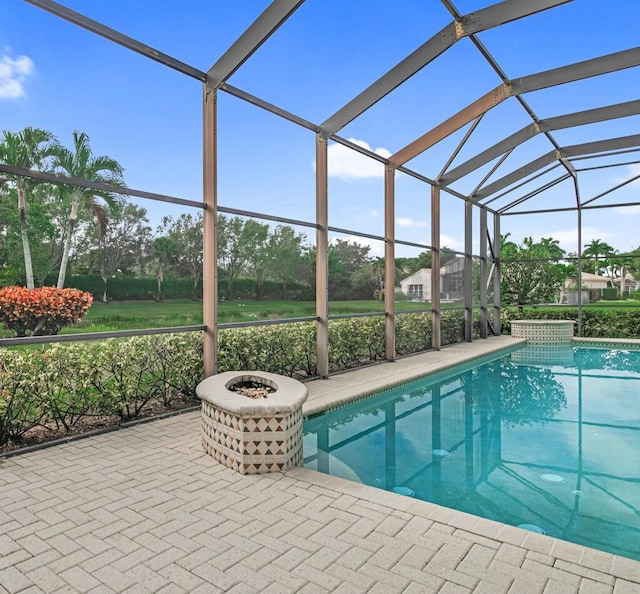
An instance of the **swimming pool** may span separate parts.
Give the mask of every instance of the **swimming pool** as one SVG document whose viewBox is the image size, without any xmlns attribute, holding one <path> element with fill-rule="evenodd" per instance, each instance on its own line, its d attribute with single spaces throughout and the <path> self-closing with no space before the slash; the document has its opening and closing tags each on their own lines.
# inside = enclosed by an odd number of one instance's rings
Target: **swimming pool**
<svg viewBox="0 0 640 594">
<path fill-rule="evenodd" d="M 341 408 L 308 419 L 304 425 L 304 467 L 353 480 L 620 555 L 640 560 L 640 351 L 561 347 L 526 347 L 511 353 L 412 382 Z"/>
</svg>

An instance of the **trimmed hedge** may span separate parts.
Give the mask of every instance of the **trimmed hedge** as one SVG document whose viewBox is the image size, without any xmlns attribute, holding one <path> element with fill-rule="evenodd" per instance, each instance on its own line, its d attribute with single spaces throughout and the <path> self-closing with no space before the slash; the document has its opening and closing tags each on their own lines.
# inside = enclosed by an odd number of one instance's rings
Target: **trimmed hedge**
<svg viewBox="0 0 640 594">
<path fill-rule="evenodd" d="M 0 446 L 12 440 L 20 440 L 29 429 L 46 424 L 69 432 L 82 419 L 92 415 L 116 415 L 125 421 L 139 417 L 152 400 L 170 408 L 175 399 L 195 398 L 195 389 L 202 376 L 202 335 L 198 333 L 157 335 L 107 340 L 97 343 L 52 344 L 45 349 L 0 349 Z M 218 349 L 219 371 L 242 369 L 259 369 L 298 378 L 308 378 L 317 375 L 316 326 L 314 322 L 223 329 L 219 332 Z M 331 371 L 355 367 L 384 359 L 384 316 L 333 320 L 329 322 L 329 357 Z M 583 315 L 584 335 L 594 337 L 640 337 L 640 311 L 584 310 Z M 396 315 L 396 352 L 402 355 L 431 349 L 432 336 L 430 313 Z M 509 334 L 511 320 L 527 318 L 550 319 L 577 319 L 577 309 L 519 311 L 514 308 L 502 310 L 502 331 Z M 443 345 L 464 340 L 464 311 L 446 311 L 440 315 Z M 474 318 L 474 333 L 477 337 L 478 320 Z"/>
<path fill-rule="evenodd" d="M 635 339 L 640 338 L 640 311 L 634 308 L 629 310 L 617 309 L 582 309 L 582 333 L 584 337 L 597 338 L 628 338 Z M 574 320 L 576 324 L 575 329 L 577 333 L 578 308 L 541 309 L 533 308 L 525 308 L 521 311 L 517 308 L 504 308 L 501 312 L 501 326 L 503 334 L 511 334 L 511 320 L 532 319 L 563 320 Z"/>
<path fill-rule="evenodd" d="M 202 376 L 202 336 L 199 332 L 110 339 L 97 343 L 80 342 L 51 344 L 44 349 L 0 349 L 0 445 L 21 440 L 25 433 L 38 425 L 70 432 L 82 418 L 100 415 L 115 415 L 124 420 L 138 418 L 152 401 L 170 407 L 174 398 L 195 397 L 195 389 Z M 219 370 L 259 369 L 299 378 L 317 376 L 316 325 L 312 322 L 288 324 L 224 329 L 219 332 L 218 347 Z M 384 359 L 384 317 L 333 320 L 329 322 L 329 347 L 330 369 L 336 371 Z M 397 352 L 403 354 L 428 349 L 431 345 L 431 321 L 428 313 L 398 316 Z M 451 316 L 452 328 L 460 325 L 455 316 Z"/>
<path fill-rule="evenodd" d="M 100 343 L 53 344 L 42 350 L 0 350 L 0 444 L 19 439 L 30 429 L 47 422 L 59 429 L 70 430 L 81 418 L 98 415 L 116 415 L 126 421 L 140 416 L 146 404 L 155 399 L 170 407 L 173 399 L 179 396 L 195 396 L 195 388 L 202 376 L 202 339 L 200 334 L 174 334 L 104 340 Z"/>
<path fill-rule="evenodd" d="M 117 275 L 108 279 L 107 288 L 107 295 L 109 300 L 121 301 L 128 300 L 154 300 L 157 295 L 157 277 L 133 277 Z M 202 297 L 202 280 L 194 288 L 192 279 L 177 277 L 165 277 L 162 286 L 162 297 L 167 300 L 174 299 L 193 299 Z M 66 285 L 91 293 L 95 300 L 101 300 L 104 292 L 104 284 L 102 278 L 98 275 L 73 275 L 67 277 Z M 249 278 L 239 278 L 234 283 L 234 299 L 254 299 L 256 295 L 256 281 Z M 308 285 L 295 283 L 287 285 L 286 299 L 314 299 L 314 294 Z M 265 281 L 262 291 L 262 299 L 283 299 L 282 283 L 274 281 Z M 226 283 L 222 278 L 218 280 L 218 292 L 221 298 L 228 298 Z M 48 276 L 43 284 L 56 284 L 56 277 Z"/>
</svg>

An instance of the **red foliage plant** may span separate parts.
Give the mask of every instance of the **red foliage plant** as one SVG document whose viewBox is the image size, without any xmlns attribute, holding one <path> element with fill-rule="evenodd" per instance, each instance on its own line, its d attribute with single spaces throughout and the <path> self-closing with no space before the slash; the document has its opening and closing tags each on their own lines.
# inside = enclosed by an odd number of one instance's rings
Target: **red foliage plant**
<svg viewBox="0 0 640 594">
<path fill-rule="evenodd" d="M 14 330 L 18 336 L 54 335 L 58 333 L 62 327 L 75 323 L 85 315 L 93 300 L 91 293 L 72 288 L 60 289 L 53 287 L 45 287 L 30 289 L 17 286 L 11 286 L 0 289 L 0 320 L 7 329 Z"/>
</svg>

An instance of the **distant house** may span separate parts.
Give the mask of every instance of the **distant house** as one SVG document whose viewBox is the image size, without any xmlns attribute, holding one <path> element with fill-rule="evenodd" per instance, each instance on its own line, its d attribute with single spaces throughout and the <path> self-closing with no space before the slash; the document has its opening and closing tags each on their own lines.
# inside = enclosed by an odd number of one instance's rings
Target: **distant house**
<svg viewBox="0 0 640 594">
<path fill-rule="evenodd" d="M 582 287 L 592 289 L 603 289 L 609 287 L 611 282 L 609 278 L 591 273 L 583 272 L 582 275 Z"/>
<path fill-rule="evenodd" d="M 582 272 L 582 303 L 588 303 L 597 298 L 591 295 L 591 291 L 600 291 L 611 286 L 611 280 L 607 277 L 585 272 Z M 565 282 L 565 288 L 568 289 L 572 288 L 572 290 L 568 290 L 566 294 L 566 303 L 570 305 L 576 305 L 578 302 L 578 293 L 576 289 L 576 278 L 568 278 Z"/>
<path fill-rule="evenodd" d="M 640 290 L 640 281 L 636 280 L 631 274 L 626 274 L 625 277 L 624 295 L 629 295 L 629 294 Z M 615 286 L 619 293 L 621 293 L 622 278 L 618 277 L 613 280 L 613 285 Z"/>
<path fill-rule="evenodd" d="M 408 277 L 400 281 L 401 292 L 409 298 L 418 301 L 431 301 L 431 268 L 423 268 Z"/>
<path fill-rule="evenodd" d="M 463 257 L 456 257 L 448 262 L 440 268 L 440 288 L 442 298 L 446 300 L 458 300 L 463 298 L 464 276 L 464 269 L 465 261 Z M 431 268 L 422 268 L 413 274 L 400 281 L 401 292 L 409 298 L 418 301 L 430 301 L 432 297 L 431 292 Z"/>
</svg>

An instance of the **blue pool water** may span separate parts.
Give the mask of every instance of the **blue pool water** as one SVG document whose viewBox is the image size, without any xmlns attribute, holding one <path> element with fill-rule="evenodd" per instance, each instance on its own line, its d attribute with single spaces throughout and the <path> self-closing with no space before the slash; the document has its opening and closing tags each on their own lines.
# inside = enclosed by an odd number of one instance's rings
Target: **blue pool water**
<svg viewBox="0 0 640 594">
<path fill-rule="evenodd" d="M 304 466 L 312 469 L 539 532 L 609 552 L 640 560 L 640 351 L 561 347 L 537 348 L 528 347 L 500 357 L 416 381 L 304 421 Z"/>
</svg>

